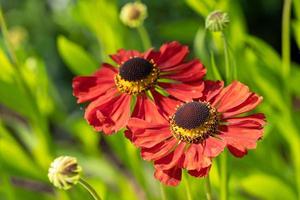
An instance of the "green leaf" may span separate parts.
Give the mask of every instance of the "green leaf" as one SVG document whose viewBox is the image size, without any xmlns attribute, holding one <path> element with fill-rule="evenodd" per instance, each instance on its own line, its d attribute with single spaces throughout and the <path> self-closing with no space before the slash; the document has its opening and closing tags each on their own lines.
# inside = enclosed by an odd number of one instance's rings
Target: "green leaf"
<svg viewBox="0 0 300 200">
<path fill-rule="evenodd" d="M 98 66 L 96 62 L 90 57 L 84 49 L 77 44 L 69 40 L 63 36 L 59 36 L 57 41 L 58 49 L 59 52 L 62 58 L 72 72 L 77 75 L 88 75 L 92 74 L 96 70 Z"/>
<path fill-rule="evenodd" d="M 206 17 L 210 12 L 211 10 L 212 12 L 212 6 L 208 5 L 205 0 L 186 0 L 186 3 L 193 9 L 197 12 L 204 17 Z M 211 3 L 211 0 L 210 1 Z"/>
<path fill-rule="evenodd" d="M 211 66 L 213 73 L 214 78 L 217 80 L 222 80 L 222 78 L 219 71 L 217 66 L 216 65 L 213 51 L 211 51 Z"/>
<path fill-rule="evenodd" d="M 260 199 L 269 200 L 278 200 L 287 199 L 291 200 L 296 199 L 296 196 L 290 187 L 283 182 L 283 181 L 276 177 L 270 175 L 259 173 L 248 176 L 247 178 L 242 179 L 241 183 L 241 187 L 248 193 Z"/>
<path fill-rule="evenodd" d="M 0 126 L 0 162 L 2 166 L 0 166 L 4 168 L 10 173 L 16 175 L 25 175 L 37 178 L 39 177 L 40 169 L 39 170 L 30 157 L 25 151 L 22 147 L 0 123 Z"/>
<path fill-rule="evenodd" d="M 266 65 L 264 65 L 273 71 L 279 74 L 281 73 L 281 60 L 279 54 L 268 44 L 262 40 L 253 36 L 250 36 L 246 37 L 246 43 L 253 49 L 255 53 L 260 59 L 264 61 Z"/>
<path fill-rule="evenodd" d="M 23 90 L 19 88 L 17 83 L 12 83 L 4 82 L 0 80 L 0 94 L 1 98 L 0 99 L 0 103 L 4 104 L 5 106 L 14 111 L 21 114 L 21 115 L 29 117 L 33 115 L 33 109 L 26 96 Z"/>
<path fill-rule="evenodd" d="M 294 32 L 294 36 L 299 49 L 300 49 L 300 20 L 298 21 L 294 21 L 292 24 Z"/>
</svg>

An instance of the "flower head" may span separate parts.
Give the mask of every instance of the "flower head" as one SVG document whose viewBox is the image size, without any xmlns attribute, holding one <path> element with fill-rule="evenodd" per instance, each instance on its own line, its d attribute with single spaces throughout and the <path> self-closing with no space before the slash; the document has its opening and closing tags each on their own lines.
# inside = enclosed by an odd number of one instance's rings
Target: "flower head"
<svg viewBox="0 0 300 200">
<path fill-rule="evenodd" d="M 79 103 L 90 102 L 85 111 L 85 119 L 98 131 L 102 131 L 106 134 L 111 134 L 125 127 L 130 117 L 136 117 L 150 121 L 156 118 L 158 119 L 162 118 L 161 114 L 157 111 L 150 108 L 155 105 L 158 107 L 160 112 L 164 115 L 168 115 L 169 111 L 172 107 L 172 99 L 176 99 L 186 101 L 201 97 L 204 84 L 202 79 L 206 72 L 205 68 L 199 60 L 184 61 L 189 52 L 188 47 L 175 42 L 163 44 L 158 51 L 151 49 L 143 53 L 133 50 L 127 50 L 122 49 L 110 57 L 116 62 L 117 67 L 104 63 L 100 69 L 91 76 L 78 76 L 73 79 L 73 93 L 77 98 Z M 133 97 L 137 99 L 132 113 L 130 107 Z M 161 94 L 162 90 L 166 93 Z M 167 93 L 167 98 L 164 94 Z"/>
<path fill-rule="evenodd" d="M 165 184 L 174 186 L 180 183 L 182 169 L 186 169 L 191 176 L 200 177 L 207 175 L 211 166 L 211 160 L 222 152 L 226 146 L 234 156 L 241 157 L 245 155 L 248 149 L 254 149 L 258 140 L 262 137 L 265 121 L 265 117 L 262 113 L 247 115 L 244 114 L 252 110 L 262 101 L 262 97 L 250 91 L 248 87 L 241 83 L 236 81 L 224 88 L 222 82 L 205 81 L 205 85 L 202 96 L 196 100 L 185 102 L 176 101 L 178 105 L 173 107 L 169 114 L 169 119 L 153 121 L 151 122 L 136 118 L 131 118 L 128 124 L 128 129 L 126 135 L 137 147 L 141 148 L 141 154 L 144 159 L 154 162 L 155 172 L 155 177 Z"/>
<path fill-rule="evenodd" d="M 214 11 L 208 15 L 206 19 L 206 23 L 205 25 L 207 29 L 213 32 L 220 32 L 224 30 L 228 25 L 230 22 L 230 20 L 228 14 L 225 12 L 218 11 Z"/>
<path fill-rule="evenodd" d="M 143 4 L 139 2 L 135 2 L 133 3 L 128 3 L 122 7 L 120 14 L 120 18 L 123 23 L 128 26 L 132 28 L 138 27 L 139 26 L 143 23 L 147 16 L 147 7 Z"/>
<path fill-rule="evenodd" d="M 48 173 L 48 177 L 50 181 L 54 186 L 65 190 L 69 189 L 78 182 L 80 178 L 80 174 L 82 170 L 81 166 L 78 165 L 77 160 L 76 158 L 67 156 L 61 156 L 57 158 L 51 163 Z"/>
</svg>

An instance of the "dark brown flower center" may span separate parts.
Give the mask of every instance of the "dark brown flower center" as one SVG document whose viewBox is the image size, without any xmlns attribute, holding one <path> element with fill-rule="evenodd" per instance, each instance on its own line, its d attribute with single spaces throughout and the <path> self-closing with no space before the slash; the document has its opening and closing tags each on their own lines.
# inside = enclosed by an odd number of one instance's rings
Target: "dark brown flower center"
<svg viewBox="0 0 300 200">
<path fill-rule="evenodd" d="M 206 104 L 199 102 L 189 102 L 180 107 L 176 112 L 174 118 L 175 123 L 179 126 L 186 129 L 193 129 L 198 127 L 205 123 L 209 116 L 210 111 Z"/>
<path fill-rule="evenodd" d="M 195 143 L 195 144 L 203 142 L 208 137 L 216 135 L 219 122 L 218 115 L 216 108 L 212 107 L 208 102 L 199 102 L 195 101 L 193 102 L 189 102 L 182 105 L 177 109 L 174 115 L 170 117 L 170 128 L 175 138 L 184 142 L 191 143 Z"/>
<path fill-rule="evenodd" d="M 142 58 L 133 58 L 127 61 L 120 67 L 119 74 L 124 80 L 131 81 L 136 81 L 144 79 L 151 73 L 153 69 L 153 65 L 148 61 Z"/>
</svg>

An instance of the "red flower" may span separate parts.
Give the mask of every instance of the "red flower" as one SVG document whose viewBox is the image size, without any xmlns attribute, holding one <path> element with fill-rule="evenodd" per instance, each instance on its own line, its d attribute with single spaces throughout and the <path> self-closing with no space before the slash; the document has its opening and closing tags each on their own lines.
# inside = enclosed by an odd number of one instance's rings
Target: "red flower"
<svg viewBox="0 0 300 200">
<path fill-rule="evenodd" d="M 248 87 L 236 81 L 224 88 L 222 82 L 205 81 L 205 85 L 202 96 L 197 100 L 179 104 L 170 114 L 169 120 L 159 120 L 150 123 L 142 119 L 130 118 L 126 135 L 137 147 L 141 148 L 141 155 L 145 160 L 154 161 L 155 171 L 155 177 L 165 184 L 174 186 L 180 183 L 181 177 L 181 170 L 186 169 L 190 175 L 197 177 L 201 177 L 208 174 L 211 164 L 211 159 L 217 156 L 227 147 L 232 154 L 238 157 L 242 157 L 246 154 L 248 149 L 255 149 L 257 140 L 262 137 L 265 120 L 264 114 L 240 115 L 252 110 L 262 101 L 262 97 L 250 91 Z"/>
<path fill-rule="evenodd" d="M 203 66 L 199 60 L 194 60 L 187 62 L 183 61 L 189 52 L 188 47 L 181 45 L 177 41 L 162 45 L 159 51 L 155 51 L 151 49 L 146 52 L 142 53 L 132 50 L 127 51 L 123 49 L 119 50 L 116 54 L 110 56 L 117 63 L 118 69 L 107 63 L 102 64 L 102 67 L 97 72 L 90 76 L 78 76 L 73 79 L 73 94 L 78 98 L 77 103 L 90 102 L 85 111 L 85 119 L 98 131 L 102 131 L 106 134 L 111 134 L 125 127 L 130 117 L 131 116 L 144 119 L 158 118 L 161 115 L 157 112 L 148 109 L 154 103 L 148 99 L 152 98 L 163 114 L 167 114 L 169 110 L 168 98 L 162 95 L 162 90 L 165 90 L 170 98 L 174 98 L 182 100 L 190 100 L 193 98 L 199 98 L 203 89 L 203 84 L 202 79 L 206 72 Z M 130 110 L 130 106 L 134 95 L 137 99 L 132 116 Z"/>
</svg>

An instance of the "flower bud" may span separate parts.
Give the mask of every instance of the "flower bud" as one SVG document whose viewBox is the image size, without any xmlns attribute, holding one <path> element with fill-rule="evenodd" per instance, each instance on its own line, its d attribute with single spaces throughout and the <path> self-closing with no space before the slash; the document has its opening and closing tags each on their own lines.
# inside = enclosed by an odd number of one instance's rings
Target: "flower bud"
<svg viewBox="0 0 300 200">
<path fill-rule="evenodd" d="M 67 156 L 61 156 L 57 158 L 51 163 L 48 173 L 48 177 L 51 183 L 56 187 L 66 190 L 70 189 L 73 185 L 77 184 L 80 178 L 80 174 L 82 170 L 81 166 L 78 165 L 77 160 L 76 158 Z"/>
<path fill-rule="evenodd" d="M 128 3 L 123 6 L 120 13 L 120 18 L 123 23 L 128 26 L 132 28 L 140 27 L 139 26 L 143 23 L 147 16 L 147 8 L 144 4 L 137 2 L 133 2 L 135 3 Z"/>
<path fill-rule="evenodd" d="M 205 23 L 206 29 L 207 29 L 213 32 L 220 32 L 224 30 L 228 25 L 230 22 L 230 20 L 228 14 L 225 12 L 218 11 L 214 11 L 207 16 L 206 21 L 206 25 Z"/>
</svg>

